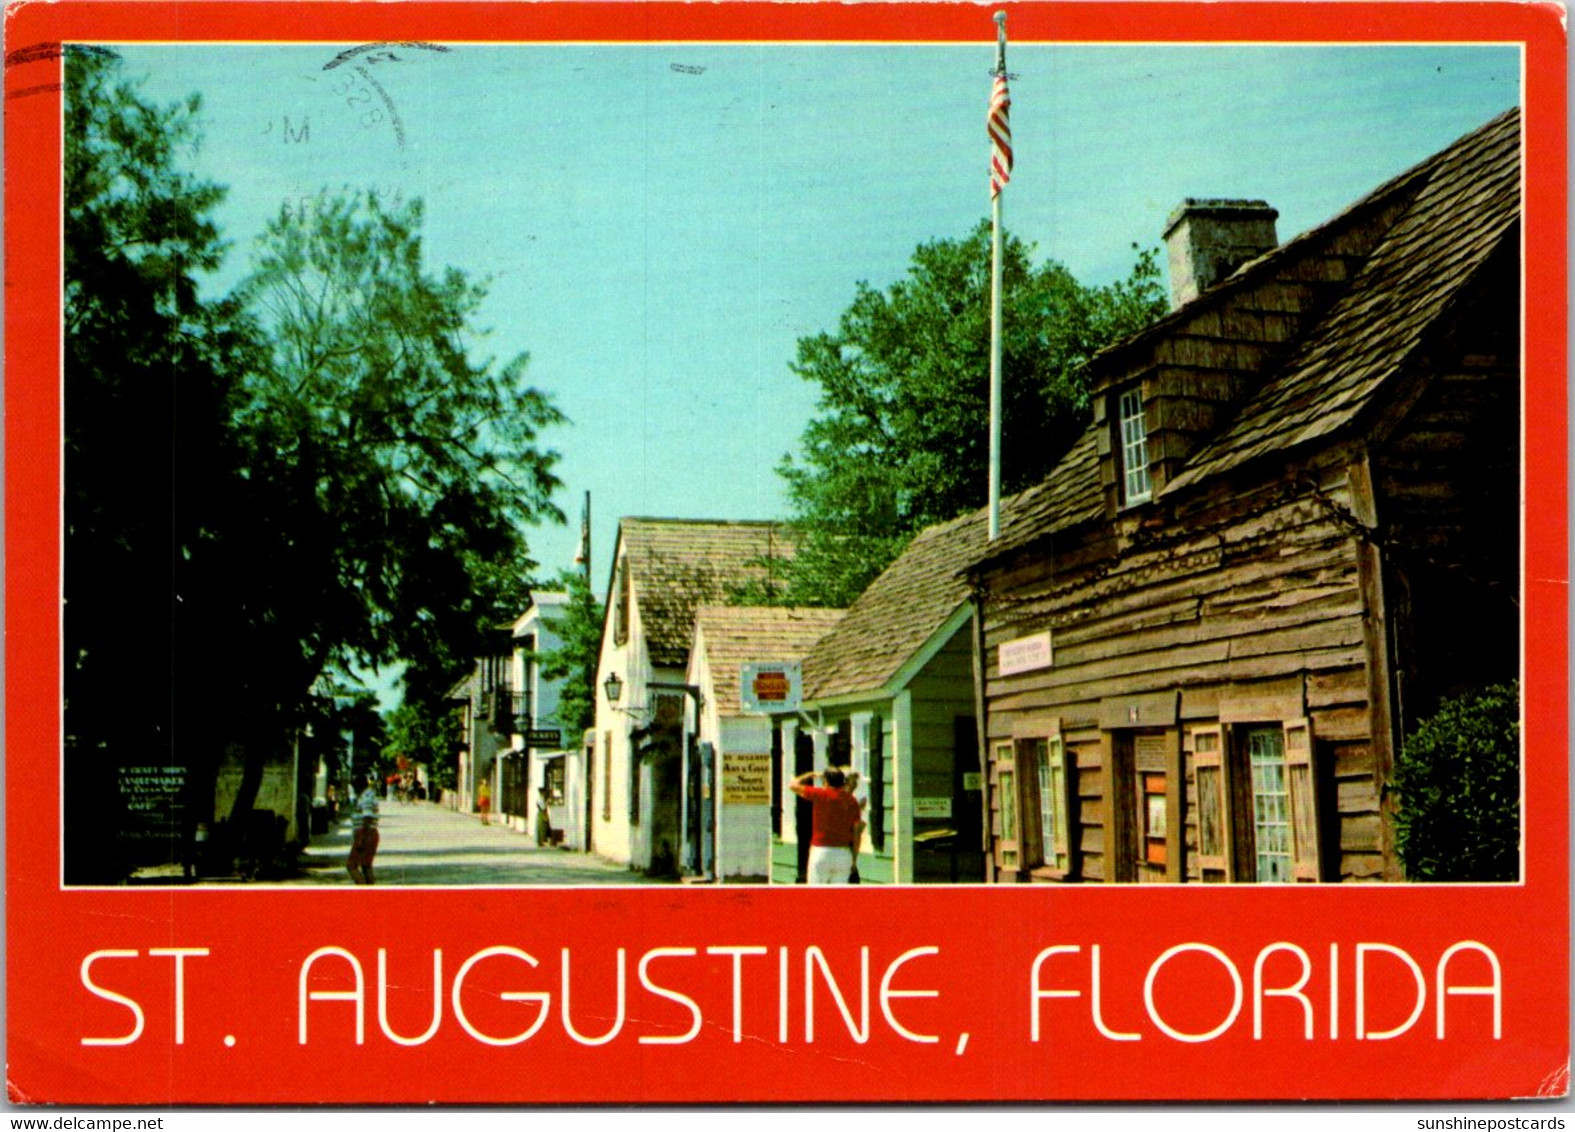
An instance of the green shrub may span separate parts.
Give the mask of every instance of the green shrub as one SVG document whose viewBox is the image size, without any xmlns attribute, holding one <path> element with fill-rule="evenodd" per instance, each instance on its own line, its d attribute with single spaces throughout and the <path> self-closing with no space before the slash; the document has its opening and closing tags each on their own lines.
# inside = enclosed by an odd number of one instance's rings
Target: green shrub
<svg viewBox="0 0 1575 1132">
<path fill-rule="evenodd" d="M 1436 714 L 1420 724 L 1404 742 L 1393 784 L 1399 796 L 1395 843 L 1408 879 L 1423 881 L 1513 881 L 1518 879 L 1520 826 L 1519 697 L 1517 683 L 1493 686 L 1442 702 Z"/>
</svg>

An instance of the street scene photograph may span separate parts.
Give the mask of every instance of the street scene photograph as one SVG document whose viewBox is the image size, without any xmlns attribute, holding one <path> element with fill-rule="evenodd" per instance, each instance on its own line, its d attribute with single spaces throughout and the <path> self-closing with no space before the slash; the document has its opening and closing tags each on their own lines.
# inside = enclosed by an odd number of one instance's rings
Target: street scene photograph
<svg viewBox="0 0 1575 1132">
<path fill-rule="evenodd" d="M 61 883 L 68 887 L 517 887 L 1520 882 L 1523 876 L 1522 718 L 1524 155 L 1523 52 L 1514 44 L 1093 44 L 1014 38 L 1008 16 L 980 8 L 978 43 L 86 43 L 63 49 Z"/>
</svg>

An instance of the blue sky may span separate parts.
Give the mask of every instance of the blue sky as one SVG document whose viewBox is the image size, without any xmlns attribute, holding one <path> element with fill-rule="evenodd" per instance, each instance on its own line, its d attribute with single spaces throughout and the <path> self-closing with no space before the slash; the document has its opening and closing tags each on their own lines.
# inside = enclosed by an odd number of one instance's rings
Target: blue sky
<svg viewBox="0 0 1575 1132">
<path fill-rule="evenodd" d="M 427 262 L 491 277 L 486 354 L 531 353 L 528 381 L 549 392 L 573 423 L 542 438 L 560 452 L 567 525 L 530 532 L 544 576 L 573 560 L 582 492 L 594 493 L 595 582 L 603 584 L 619 515 L 785 518 L 788 505 L 775 469 L 814 410 L 815 391 L 788 370 L 798 338 L 833 327 L 861 278 L 882 287 L 900 276 L 920 241 L 964 235 L 988 211 L 986 113 L 995 30 L 982 8 L 980 42 L 966 46 L 685 44 L 509 46 L 466 44 L 325 68 L 346 45 L 137 45 L 118 48 L 157 102 L 202 93 L 206 137 L 193 165 L 231 190 L 217 216 L 232 247 L 219 287 L 243 277 L 253 238 L 281 201 L 347 185 L 425 199 Z M 1111 282 L 1131 268 L 1133 242 L 1156 246 L 1166 214 L 1184 196 L 1262 197 L 1279 209 L 1281 240 L 1326 220 L 1359 196 L 1520 100 L 1520 52 L 1505 46 L 1070 46 L 1016 42 L 1009 47 L 1016 165 L 1005 203 L 1006 226 L 1089 283 Z"/>
</svg>

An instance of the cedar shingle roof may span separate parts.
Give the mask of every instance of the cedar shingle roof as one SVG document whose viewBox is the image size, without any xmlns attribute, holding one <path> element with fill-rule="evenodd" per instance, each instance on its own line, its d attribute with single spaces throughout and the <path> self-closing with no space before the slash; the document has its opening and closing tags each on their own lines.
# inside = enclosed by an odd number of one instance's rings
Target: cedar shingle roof
<svg viewBox="0 0 1575 1132">
<path fill-rule="evenodd" d="M 1204 441 L 1162 489 L 1162 496 L 1237 467 L 1248 461 L 1326 438 L 1351 427 L 1447 318 L 1492 254 L 1514 235 L 1520 212 L 1520 112 L 1514 108 L 1387 183 L 1324 224 L 1243 265 L 1231 277 L 1132 337 L 1095 356 L 1089 366 L 1092 386 L 1140 370 L 1146 359 L 1185 364 L 1189 344 L 1209 325 L 1228 327 L 1239 372 L 1250 383 L 1239 408 L 1215 435 Z M 1003 522 L 1002 538 L 968 559 L 994 558 L 1098 514 L 1098 457 L 1092 428 L 1046 480 L 1021 495 L 1017 523 Z M 1252 307 L 1281 308 L 1271 317 L 1251 317 Z M 1036 492 L 1042 505 L 1055 495 L 1060 506 L 1033 508 Z"/>
<path fill-rule="evenodd" d="M 1512 109 L 1399 178 L 1414 195 L 1343 294 L 1297 346 L 1288 363 L 1253 395 L 1231 425 L 1197 452 L 1166 490 L 1175 490 L 1263 455 L 1326 437 L 1351 424 L 1391 377 L 1399 372 L 1516 223 L 1520 214 L 1520 114 Z"/>
<path fill-rule="evenodd" d="M 849 609 L 846 617 L 811 649 L 804 662 L 805 700 L 819 700 L 881 690 L 967 599 L 970 591 L 959 570 L 982 555 L 987 545 L 988 513 L 984 509 L 928 528 L 918 534 L 898 558 L 874 580 Z M 1045 481 L 1002 501 L 1000 543 L 1062 529 L 1102 514 L 1095 450 L 1096 432 L 1089 428 Z"/>
<path fill-rule="evenodd" d="M 796 547 L 787 528 L 776 522 L 695 520 L 624 517 L 620 522 L 620 532 L 629 562 L 634 595 L 638 603 L 652 665 L 679 668 L 686 664 L 693 636 L 696 610 L 702 605 L 724 603 L 746 586 L 773 581 L 774 564 L 792 557 Z"/>
<path fill-rule="evenodd" d="M 712 689 L 719 713 L 725 717 L 742 715 L 740 676 L 742 665 L 755 662 L 784 662 L 801 660 L 814 644 L 844 617 L 846 611 L 838 609 L 705 605 L 698 610 L 696 619 L 697 637 L 703 635 L 711 671 Z"/>
</svg>

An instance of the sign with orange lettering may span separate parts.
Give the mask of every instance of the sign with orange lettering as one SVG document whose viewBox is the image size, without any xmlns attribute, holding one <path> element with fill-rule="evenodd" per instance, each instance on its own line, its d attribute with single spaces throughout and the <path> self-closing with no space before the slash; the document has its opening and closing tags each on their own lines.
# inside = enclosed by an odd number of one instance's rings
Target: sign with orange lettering
<svg viewBox="0 0 1575 1132">
<path fill-rule="evenodd" d="M 796 711 L 802 700 L 802 679 L 800 662 L 759 662 L 742 665 L 740 687 L 743 710 L 750 713 L 779 713 Z"/>
</svg>

